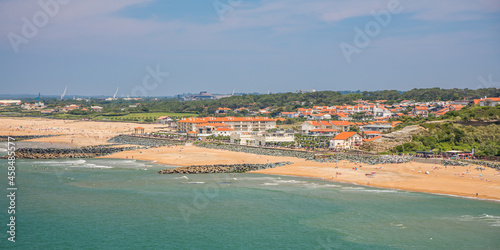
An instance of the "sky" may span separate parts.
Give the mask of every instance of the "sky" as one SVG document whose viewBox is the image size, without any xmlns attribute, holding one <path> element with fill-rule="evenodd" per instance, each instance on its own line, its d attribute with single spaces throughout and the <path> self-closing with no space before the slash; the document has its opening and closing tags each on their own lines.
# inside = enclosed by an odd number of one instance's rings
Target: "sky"
<svg viewBox="0 0 500 250">
<path fill-rule="evenodd" d="M 205 91 L 213 93 L 294 92 L 298 90 L 409 90 L 415 88 L 467 88 L 500 87 L 500 0 L 358 0 L 118 0 L 0 0 L 0 94 L 29 94 L 60 95 L 67 85 L 66 95 L 113 95 L 118 87 L 117 96 L 172 96 L 178 94 Z"/>
</svg>

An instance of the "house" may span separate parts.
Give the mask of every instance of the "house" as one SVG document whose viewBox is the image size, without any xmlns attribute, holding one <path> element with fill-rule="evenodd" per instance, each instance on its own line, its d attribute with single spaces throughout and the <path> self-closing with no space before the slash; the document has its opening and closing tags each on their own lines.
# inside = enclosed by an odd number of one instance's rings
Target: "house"
<svg viewBox="0 0 500 250">
<path fill-rule="evenodd" d="M 255 132 L 249 132 L 235 133 L 231 134 L 231 143 L 239 144 L 242 145 L 257 146 L 274 145 L 282 143 L 291 143 L 295 141 L 295 139 L 293 131 L 278 131 L 273 133 L 261 132 L 253 131 Z"/>
<path fill-rule="evenodd" d="M 331 140 L 330 141 L 330 148 L 341 149 L 349 149 L 353 147 L 361 145 L 363 141 L 361 140 L 363 139 L 361 135 L 356 132 L 342 132 L 335 137 Z"/>
<path fill-rule="evenodd" d="M 340 133 L 340 131 L 336 129 L 313 129 L 312 131 L 311 129 L 309 134 L 315 136 L 335 136 Z"/>
<path fill-rule="evenodd" d="M 157 118 L 157 122 L 163 125 L 167 125 L 169 127 L 174 127 L 176 126 L 175 122 L 171 117 L 167 116 L 162 116 Z"/>
<path fill-rule="evenodd" d="M 301 113 L 295 112 L 281 112 L 279 115 L 279 116 L 289 118 L 295 118 L 299 117 L 299 114 Z"/>
<path fill-rule="evenodd" d="M 216 136 L 230 136 L 234 131 L 235 130 L 229 127 L 218 127 L 220 128 L 216 128 L 214 132 L 212 133 Z"/>
<path fill-rule="evenodd" d="M 353 119 L 347 114 L 345 113 L 337 113 L 337 117 L 338 116 L 340 120 L 344 121 L 348 121 Z"/>
<path fill-rule="evenodd" d="M 95 112 L 101 112 L 103 108 L 104 107 L 96 106 L 91 106 L 91 110 Z"/>
<path fill-rule="evenodd" d="M 362 132 L 362 134 L 363 135 L 365 139 L 370 139 L 376 137 L 381 136 L 382 133 L 379 131 L 366 131 Z"/>
<path fill-rule="evenodd" d="M 381 136 L 375 136 L 375 137 L 368 139 L 363 139 L 363 141 L 364 143 L 374 141 L 379 139 L 383 137 Z"/>
<path fill-rule="evenodd" d="M 412 111 L 412 114 L 416 116 L 425 117 L 423 118 L 428 117 L 429 111 L 428 107 L 426 106 L 415 106 Z"/>
<path fill-rule="evenodd" d="M 307 118 L 310 120 L 322 120 L 331 119 L 331 115 L 329 114 L 323 113 L 319 113 L 321 114 L 311 114 L 307 115 Z"/>
<path fill-rule="evenodd" d="M 500 97 L 495 97 L 493 98 L 485 98 L 480 100 L 479 105 L 482 106 L 489 106 L 493 107 L 500 104 Z"/>
<path fill-rule="evenodd" d="M 301 126 L 301 130 L 302 134 L 307 134 L 312 130 L 317 129 L 321 129 L 323 125 L 320 122 L 316 121 L 305 121 Z"/>
<path fill-rule="evenodd" d="M 199 126 L 197 125 L 204 124 L 208 124 L 209 126 L 212 124 L 219 124 L 223 123 L 227 125 L 233 129 L 237 132 L 264 131 L 276 128 L 276 119 L 272 119 L 267 117 L 210 117 L 198 118 L 192 117 L 190 118 L 186 118 L 178 121 L 178 131 L 184 133 L 191 131 L 198 131 Z"/>
<path fill-rule="evenodd" d="M 361 127 L 361 131 L 367 133 L 365 132 L 373 131 L 384 132 L 389 130 L 393 128 L 392 124 L 388 123 L 373 123 L 375 124 L 371 124 L 365 125 Z"/>
</svg>

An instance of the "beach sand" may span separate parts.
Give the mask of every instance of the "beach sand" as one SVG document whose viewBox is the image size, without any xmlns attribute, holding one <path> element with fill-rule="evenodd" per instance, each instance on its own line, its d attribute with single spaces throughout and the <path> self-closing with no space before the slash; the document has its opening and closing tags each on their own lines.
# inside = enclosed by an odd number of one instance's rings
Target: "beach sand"
<svg viewBox="0 0 500 250">
<path fill-rule="evenodd" d="M 476 170 L 474 166 L 463 167 L 453 166 L 444 167 L 438 164 L 411 163 L 399 164 L 377 165 L 356 164 L 346 161 L 340 161 L 336 163 L 322 163 L 291 157 L 280 157 L 259 155 L 214 149 L 201 148 L 193 146 L 171 146 L 115 153 L 101 158 L 130 158 L 177 166 L 251 163 L 260 164 L 270 162 L 290 161 L 294 164 L 275 168 L 256 171 L 252 173 L 296 176 L 318 178 L 333 181 L 352 183 L 377 187 L 432 193 L 500 200 L 500 172 L 490 168 L 480 171 Z"/>
<path fill-rule="evenodd" d="M 298 176 L 305 177 L 320 178 L 331 181 L 353 183 L 378 187 L 412 191 L 500 200 L 500 172 L 489 167 L 482 171 L 477 171 L 474 166 L 466 167 L 450 166 L 446 167 L 436 164 L 410 163 L 386 165 L 360 165 L 345 161 L 341 161 L 337 163 L 321 163 L 290 157 L 279 157 L 258 155 L 245 153 L 203 148 L 192 146 L 167 146 L 163 147 L 121 152 L 106 156 L 101 158 L 114 158 L 123 159 L 130 158 L 177 166 L 252 163 L 259 164 L 271 162 L 291 161 L 292 165 L 256 171 L 254 173 L 264 174 Z M 29 141 L 35 141 L 67 144 L 74 146 L 83 146 L 107 144 L 107 139 L 122 133 L 131 133 L 134 127 L 140 126 L 145 128 L 145 132 L 152 132 L 159 124 L 141 124 L 114 122 L 101 122 L 62 120 L 35 118 L 0 118 L 0 135 L 31 135 L 56 134 L 61 136 L 34 139 Z M 376 173 L 371 176 L 372 171 Z"/>
<path fill-rule="evenodd" d="M 154 131 L 156 127 L 162 127 L 158 124 L 142 124 L 118 122 L 99 122 L 75 120 L 63 120 L 39 118 L 0 118 L 0 135 L 7 135 L 15 137 L 17 135 L 58 135 L 58 136 L 39 138 L 24 141 L 29 141 L 55 143 L 75 147 L 98 145 L 103 145 L 110 144 L 106 141 L 117 135 L 125 133 L 132 133 L 135 127 L 141 127 L 145 128 L 145 132 L 150 132 Z"/>
</svg>

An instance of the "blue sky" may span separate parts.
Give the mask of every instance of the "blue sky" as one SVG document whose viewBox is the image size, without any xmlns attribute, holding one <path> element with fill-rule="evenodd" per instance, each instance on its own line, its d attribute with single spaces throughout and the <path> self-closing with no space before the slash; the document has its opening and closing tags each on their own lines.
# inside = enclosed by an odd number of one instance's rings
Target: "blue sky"
<svg viewBox="0 0 500 250">
<path fill-rule="evenodd" d="M 362 1 L 332 0 L 185 0 L 174 1 L 134 0 L 81 1 L 77 0 L 1 0 L 0 5 L 0 74 L 1 94 L 61 94 L 67 84 L 67 95 L 112 95 L 119 86 L 118 96 L 139 94 L 150 96 L 168 96 L 188 92 L 194 93 L 204 90 L 214 93 L 247 92 L 293 92 L 300 89 L 333 90 L 367 90 L 427 88 L 431 87 L 454 88 L 500 87 L 500 28 L 500 0 L 443 0 L 439 1 L 395 0 L 366 0 Z M 372 13 L 386 13 L 380 22 Z M 479 81 L 480 77 L 494 80 L 487 83 Z M 26 32 L 31 24 L 38 32 Z M 350 53 L 342 52 L 346 45 L 350 45 Z"/>
</svg>

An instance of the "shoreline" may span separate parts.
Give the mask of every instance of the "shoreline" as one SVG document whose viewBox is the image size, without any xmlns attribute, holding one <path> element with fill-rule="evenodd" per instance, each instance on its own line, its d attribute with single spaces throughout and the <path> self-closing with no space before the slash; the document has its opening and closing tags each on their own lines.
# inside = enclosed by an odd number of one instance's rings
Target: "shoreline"
<svg viewBox="0 0 500 250">
<path fill-rule="evenodd" d="M 166 146 L 162 147 L 121 152 L 96 158 L 133 159 L 148 161 L 171 166 L 184 166 L 214 164 L 262 164 L 271 162 L 290 161 L 290 165 L 255 171 L 251 171 L 247 173 L 278 175 L 321 179 L 327 181 L 340 182 L 373 187 L 445 195 L 500 201 L 500 172 L 494 169 L 486 169 L 482 171 L 475 170 L 474 164 L 466 167 L 458 166 L 445 166 L 432 164 L 412 162 L 400 164 L 376 165 L 369 165 L 363 164 L 359 168 L 359 164 L 346 161 L 340 161 L 336 163 L 325 162 L 318 162 L 292 157 L 258 155 L 254 154 L 215 149 L 201 148 L 193 146 Z M 367 173 L 375 172 L 374 177 L 367 177 Z"/>
<path fill-rule="evenodd" d="M 97 158 L 132 159 L 147 161 L 170 166 L 183 166 L 215 164 L 263 164 L 277 162 L 292 162 L 292 164 L 275 168 L 248 172 L 250 173 L 280 175 L 313 178 L 338 182 L 352 183 L 363 186 L 419 192 L 500 201 L 500 171 L 492 168 L 487 168 L 481 171 L 475 169 L 476 165 L 462 166 L 445 166 L 436 164 L 412 162 L 396 164 L 384 164 L 370 165 L 363 163 L 353 163 L 341 159 L 336 162 L 319 162 L 297 157 L 277 155 L 266 155 L 192 146 L 172 146 L 166 146 L 146 148 L 129 151 L 124 151 Z M 106 141 L 117 135 L 130 132 L 136 124 L 116 122 L 110 123 L 102 122 L 63 120 L 51 120 L 39 118 L 31 119 L 0 118 L 0 135 L 11 135 L 16 136 L 50 134 L 60 136 L 45 137 L 26 141 L 69 144 L 79 147 L 95 145 L 105 146 L 111 144 Z M 159 124 L 143 125 L 149 133 Z"/>
</svg>

